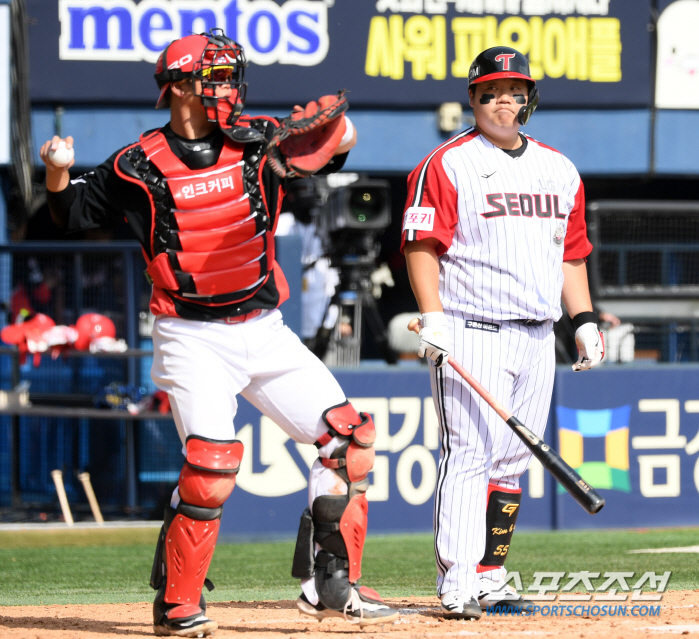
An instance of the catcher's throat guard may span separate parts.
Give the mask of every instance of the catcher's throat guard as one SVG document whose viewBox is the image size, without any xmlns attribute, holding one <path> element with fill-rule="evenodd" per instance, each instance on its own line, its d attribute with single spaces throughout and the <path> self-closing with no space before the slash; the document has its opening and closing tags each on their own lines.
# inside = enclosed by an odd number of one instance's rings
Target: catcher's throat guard
<svg viewBox="0 0 699 639">
<path fill-rule="evenodd" d="M 518 113 L 518 121 L 522 126 L 527 124 L 538 104 L 539 94 L 535 81 L 531 76 L 529 63 L 526 57 L 514 48 L 497 46 L 485 50 L 474 59 L 469 70 L 469 91 L 475 84 L 503 78 L 518 78 L 526 81 L 529 88 L 527 104 L 521 107 Z"/>
</svg>

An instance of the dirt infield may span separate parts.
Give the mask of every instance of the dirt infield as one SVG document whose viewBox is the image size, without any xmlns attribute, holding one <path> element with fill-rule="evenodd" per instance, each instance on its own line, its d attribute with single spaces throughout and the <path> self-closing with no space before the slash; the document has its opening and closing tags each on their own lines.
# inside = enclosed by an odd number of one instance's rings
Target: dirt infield
<svg viewBox="0 0 699 639">
<path fill-rule="evenodd" d="M 699 591 L 677 591 L 664 594 L 659 616 L 563 617 L 540 616 L 523 618 L 484 617 L 478 622 L 444 620 L 439 615 L 437 597 L 396 598 L 386 600 L 401 610 L 400 619 L 392 625 L 366 627 L 362 630 L 342 620 L 327 620 L 319 622 L 300 616 L 293 601 L 263 602 L 215 602 L 210 604 L 209 613 L 219 624 L 216 638 L 233 637 L 312 639 L 337 635 L 345 637 L 367 635 L 397 639 L 416 639 L 420 637 L 450 637 L 473 635 L 483 637 L 526 636 L 547 636 L 622 639 L 657 636 L 667 634 L 699 637 Z M 136 637 L 153 637 L 150 622 L 151 604 L 132 604 L 27 606 L 0 608 L 0 634 L 1 638 L 44 639 L 104 639 L 105 635 Z M 629 616 L 632 602 L 627 602 Z"/>
</svg>

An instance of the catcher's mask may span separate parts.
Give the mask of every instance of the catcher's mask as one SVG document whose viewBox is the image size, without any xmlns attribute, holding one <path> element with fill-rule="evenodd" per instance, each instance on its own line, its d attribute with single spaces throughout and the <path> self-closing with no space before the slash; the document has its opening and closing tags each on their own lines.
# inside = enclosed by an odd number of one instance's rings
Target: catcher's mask
<svg viewBox="0 0 699 639">
<path fill-rule="evenodd" d="M 241 45 L 226 37 L 221 29 L 214 28 L 207 34 L 190 35 L 174 41 L 163 50 L 158 59 L 154 76 L 161 91 L 156 108 L 166 108 L 170 106 L 170 84 L 189 78 L 191 78 L 194 94 L 199 96 L 205 109 L 208 120 L 217 124 L 223 130 L 230 129 L 242 112 L 245 100 L 247 85 L 244 81 L 244 72 L 247 62 Z M 197 92 L 197 79 L 201 85 L 201 92 Z"/>
<path fill-rule="evenodd" d="M 539 95 L 535 80 L 531 76 L 529 64 L 527 58 L 518 51 L 512 48 L 500 46 L 487 49 L 479 54 L 472 63 L 469 72 L 469 92 L 474 84 L 502 78 L 518 78 L 526 80 L 529 88 L 527 104 L 521 107 L 518 113 L 518 120 L 521 125 L 526 125 L 538 104 Z"/>
</svg>

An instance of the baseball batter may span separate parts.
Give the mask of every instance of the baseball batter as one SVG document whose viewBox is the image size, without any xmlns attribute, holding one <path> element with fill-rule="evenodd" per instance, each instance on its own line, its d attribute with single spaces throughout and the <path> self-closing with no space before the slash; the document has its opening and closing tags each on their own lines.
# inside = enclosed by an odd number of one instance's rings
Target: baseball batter
<svg viewBox="0 0 699 639">
<path fill-rule="evenodd" d="M 41 156 L 47 167 L 48 200 L 54 220 L 69 231 L 100 227 L 125 216 L 142 246 L 152 287 L 150 309 L 155 316 L 152 379 L 168 394 L 186 457 L 157 545 L 150 583 L 156 591 L 153 629 L 158 636 L 198 637 L 212 635 L 218 624 L 207 617 L 202 592 L 216 542 L 223 505 L 233 489 L 244 445 L 235 439 L 234 421 L 239 393 L 277 423 L 294 441 L 316 445 L 319 455 L 309 477 L 309 507 L 303 514 L 291 574 L 301 579 L 300 611 L 317 619 L 335 615 L 360 624 L 392 622 L 398 615 L 374 591 L 358 584 L 367 525 L 367 476 L 373 465 L 375 429 L 370 416 L 356 412 L 329 371 L 284 324 L 279 306 L 290 294 L 284 276 L 274 258 L 274 235 L 287 178 L 295 174 L 339 170 L 357 137 L 345 113 L 344 96 L 327 96 L 296 110 L 288 120 L 241 116 L 245 95 L 245 58 L 241 46 L 216 29 L 207 34 L 186 36 L 167 45 L 157 62 L 155 75 L 161 94 L 156 108 L 170 107 L 171 120 L 165 127 L 143 134 L 138 142 L 116 152 L 94 171 L 70 182 L 68 171 L 73 161 L 57 161 L 58 136 L 42 145 Z M 73 139 L 63 140 L 71 150 Z"/>
<path fill-rule="evenodd" d="M 410 175 L 402 238 L 412 287 L 422 315 L 419 354 L 431 358 L 432 392 L 440 423 L 442 441 L 434 509 L 437 586 L 445 616 L 477 620 L 485 607 L 531 606 L 506 583 L 504 565 L 522 498 L 518 479 L 527 468 L 532 454 L 495 413 L 447 364 L 450 354 L 538 436 L 543 436 L 550 405 L 555 368 L 553 323 L 561 316 L 561 296 L 575 324 L 579 358 L 573 370 L 587 370 L 602 361 L 603 345 L 590 299 L 584 260 L 592 248 L 586 236 L 584 192 L 580 177 L 572 163 L 559 152 L 519 132 L 537 106 L 538 92 L 525 57 L 514 49 L 495 46 L 478 55 L 469 69 L 469 100 L 477 123 L 432 151 Z"/>
</svg>

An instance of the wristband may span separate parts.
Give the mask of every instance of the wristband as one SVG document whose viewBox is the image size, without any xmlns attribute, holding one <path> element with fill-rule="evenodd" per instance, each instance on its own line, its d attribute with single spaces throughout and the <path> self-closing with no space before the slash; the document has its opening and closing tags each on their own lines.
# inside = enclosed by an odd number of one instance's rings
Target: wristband
<svg viewBox="0 0 699 639">
<path fill-rule="evenodd" d="M 580 328 L 583 324 L 590 323 L 598 324 L 598 317 L 596 312 L 592 311 L 578 313 L 575 317 L 571 318 L 576 329 Z"/>
<path fill-rule="evenodd" d="M 344 119 L 346 127 L 345 131 L 340 141 L 339 146 L 343 146 L 351 141 L 354 133 L 354 127 L 352 123 L 347 115 L 345 115 Z"/>
<path fill-rule="evenodd" d="M 441 328 L 447 325 L 446 318 L 443 312 L 430 312 L 422 314 L 422 327 L 433 328 L 437 327 Z"/>
</svg>

